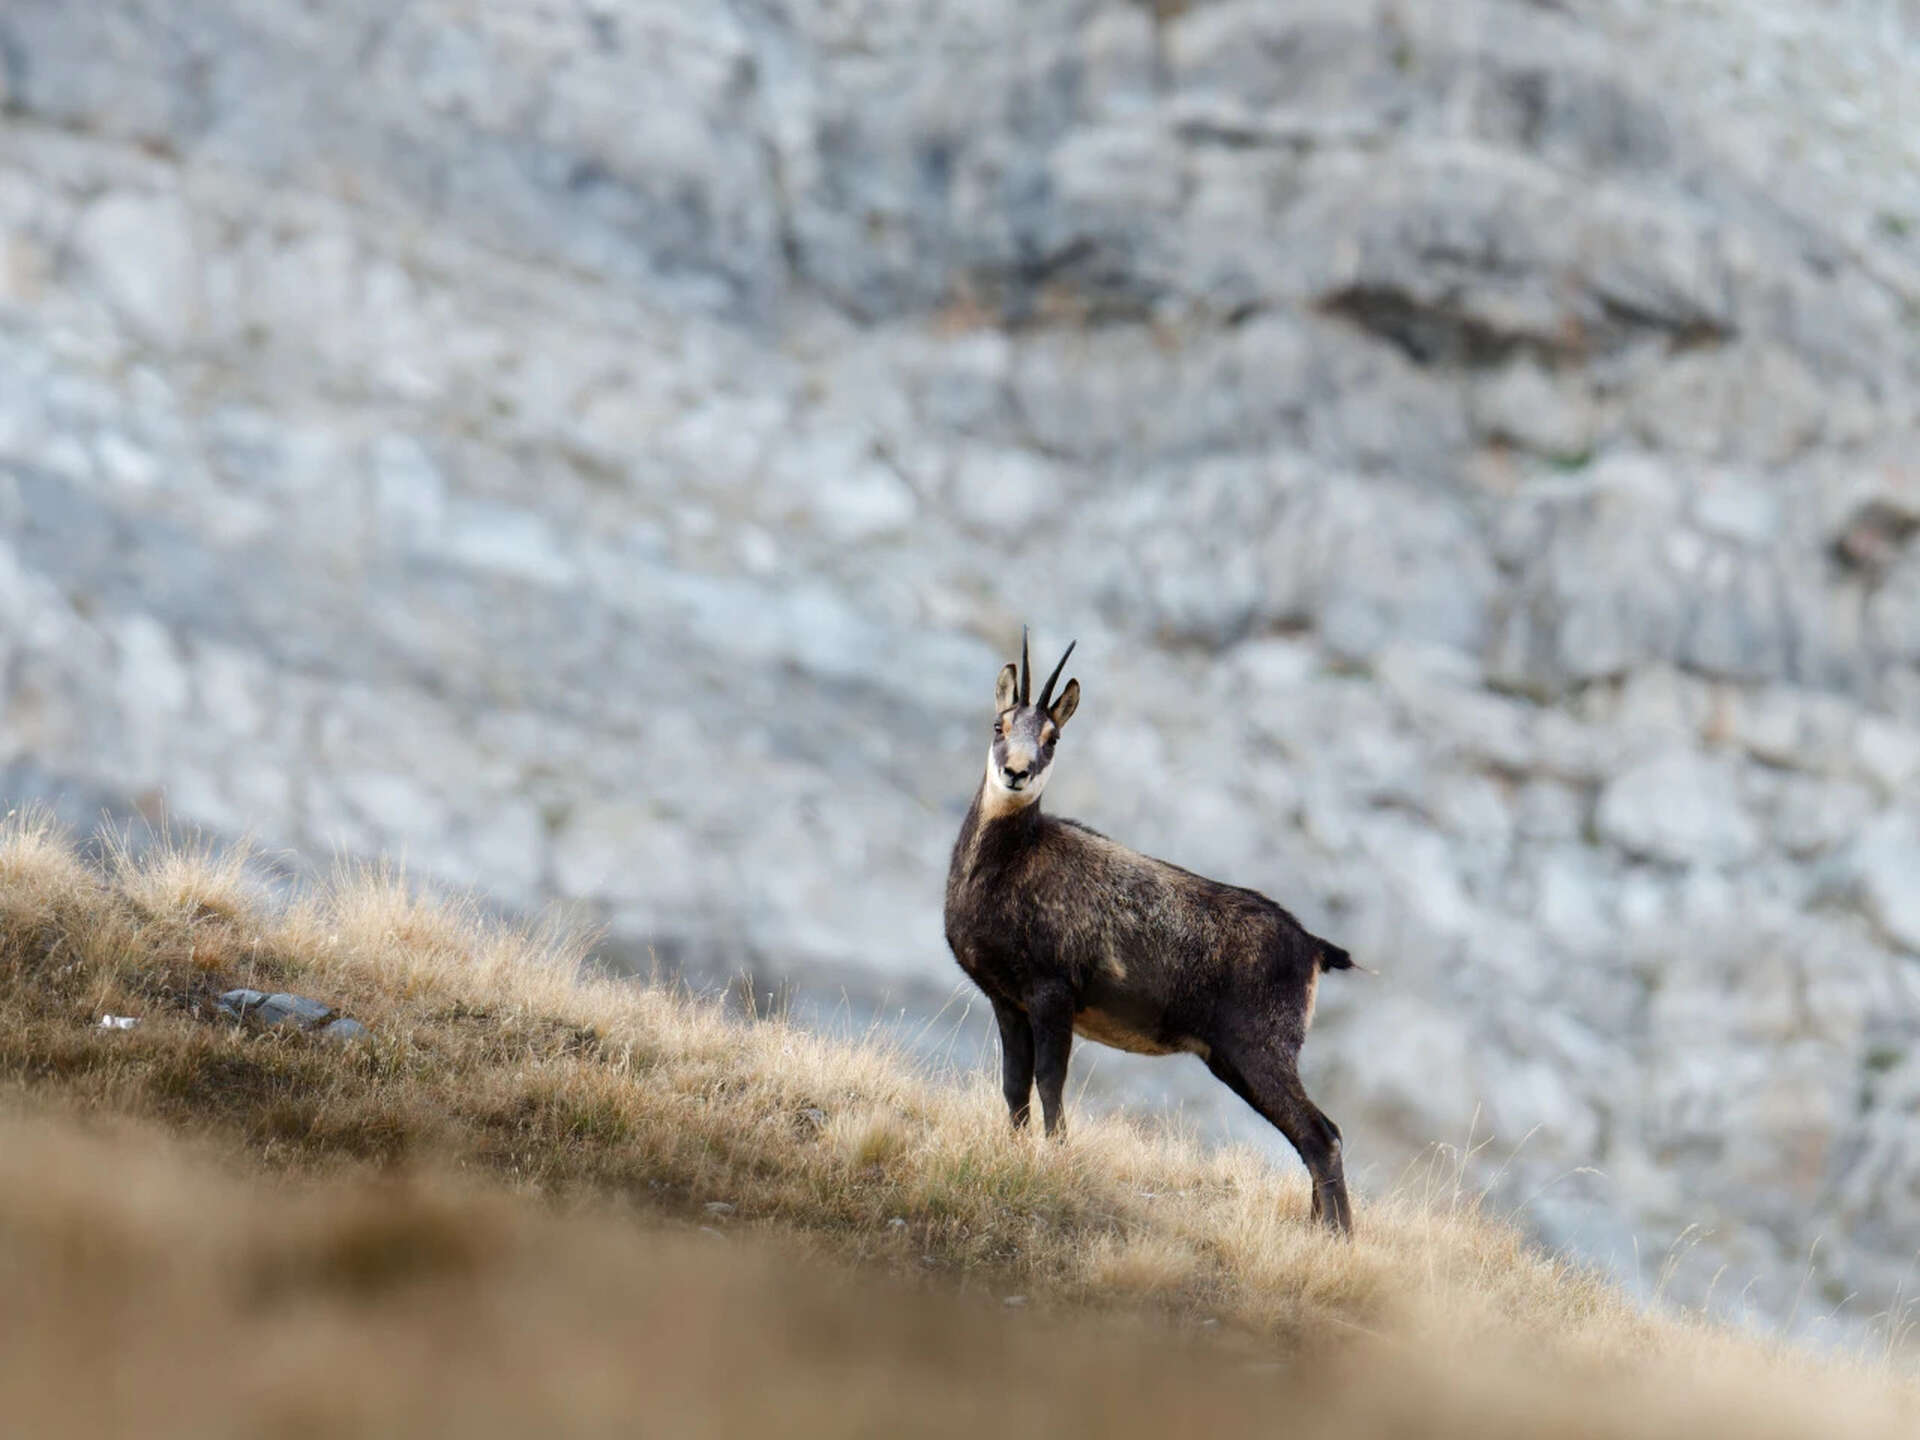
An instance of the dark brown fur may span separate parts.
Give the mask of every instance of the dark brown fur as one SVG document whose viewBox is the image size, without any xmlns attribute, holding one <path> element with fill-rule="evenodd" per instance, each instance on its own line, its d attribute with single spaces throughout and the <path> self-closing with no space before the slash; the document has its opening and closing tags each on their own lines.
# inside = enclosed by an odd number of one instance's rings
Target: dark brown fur
<svg viewBox="0 0 1920 1440">
<path fill-rule="evenodd" d="M 1319 972 L 1351 967 L 1347 952 L 1310 934 L 1289 912 L 1256 891 L 1225 885 L 1128 849 L 1075 822 L 1042 815 L 1038 800 L 1057 734 L 1078 703 L 1077 681 L 1050 708 L 1051 680 L 1038 705 L 1028 704 L 1026 674 L 1008 666 L 1000 682 L 1001 712 L 987 770 L 954 847 L 946 889 L 945 932 L 956 959 L 993 1004 L 1002 1036 L 1004 1090 L 1014 1125 L 1027 1124 L 1031 1089 L 1038 1084 L 1047 1133 L 1059 1131 L 1066 1067 L 1074 1033 L 1141 1053 L 1196 1052 L 1218 1077 L 1287 1136 L 1314 1177 L 1313 1213 L 1342 1234 L 1352 1229 L 1337 1127 L 1308 1099 L 1296 1072 Z"/>
</svg>

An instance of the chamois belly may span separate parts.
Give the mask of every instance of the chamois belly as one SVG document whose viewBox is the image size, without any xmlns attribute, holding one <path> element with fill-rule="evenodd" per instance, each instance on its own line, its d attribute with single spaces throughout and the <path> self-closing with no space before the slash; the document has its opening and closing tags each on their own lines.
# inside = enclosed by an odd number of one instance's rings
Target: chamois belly
<svg viewBox="0 0 1920 1440">
<path fill-rule="evenodd" d="M 1205 1047 L 1187 1037 L 1171 1018 L 1164 998 L 1126 984 L 1126 970 L 1110 959 L 1094 972 L 1079 998 L 1072 1024 L 1076 1035 L 1135 1054 L 1158 1055 L 1187 1052 L 1205 1054 Z"/>
<path fill-rule="evenodd" d="M 1095 1007 L 1078 1011 L 1073 1018 L 1073 1029 L 1077 1035 L 1126 1052 L 1148 1055 L 1164 1055 L 1178 1053 L 1192 1053 L 1206 1056 L 1210 1047 L 1190 1037 L 1166 1038 L 1158 1025 L 1144 1026 L 1128 1018 Z"/>
<path fill-rule="evenodd" d="M 1172 1053 L 1172 1047 L 1163 1044 L 1157 1036 L 1107 1012 L 1096 1009 L 1086 1009 L 1073 1016 L 1073 1029 L 1077 1035 L 1127 1052 L 1156 1055 Z"/>
</svg>

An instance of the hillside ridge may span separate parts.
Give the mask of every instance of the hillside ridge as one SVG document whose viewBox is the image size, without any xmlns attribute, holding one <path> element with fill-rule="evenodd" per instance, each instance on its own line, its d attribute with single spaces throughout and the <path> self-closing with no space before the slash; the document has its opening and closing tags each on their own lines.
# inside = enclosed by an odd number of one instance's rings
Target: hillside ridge
<svg viewBox="0 0 1920 1440">
<path fill-rule="evenodd" d="M 1124 1117 L 1080 1119 L 1061 1145 L 1010 1133 L 987 1078 L 933 1082 L 879 1044 L 833 1040 L 776 1020 L 739 1023 L 684 991 L 583 974 L 581 941 L 557 929 L 521 929 L 412 892 L 392 870 L 344 871 L 314 890 L 273 899 L 239 852 L 101 844 L 89 858 L 44 818 L 11 816 L 0 833 L 0 1110 L 27 1146 L 73 1158 L 45 1173 L 16 1167 L 0 1175 L 0 1214 L 39 1213 L 36 1184 L 81 1193 L 117 1227 L 134 1223 L 84 1179 L 107 1168 L 97 1137 L 127 1133 L 135 1156 L 185 1143 L 228 1157 L 223 1206 L 251 1213 L 247 1175 L 358 1207 L 441 1176 L 480 1206 L 512 1205 L 512 1233 L 571 1214 L 624 1256 L 634 1234 L 707 1231 L 817 1264 L 851 1262 L 874 1283 L 1033 1304 L 1063 1329 L 1129 1317 L 1163 1339 L 1217 1332 L 1234 1362 L 1265 1357 L 1285 1385 L 1321 1385 L 1391 1354 L 1446 1413 L 1583 1416 L 1591 1434 L 1634 1433 L 1617 1392 L 1761 1427 L 1728 1433 L 1820 1434 L 1839 1408 L 1857 1434 L 1893 1433 L 1920 1411 L 1898 1356 L 1899 1321 L 1878 1360 L 1823 1358 L 1676 1313 L 1643 1311 L 1594 1272 L 1544 1253 L 1482 1210 L 1456 1170 L 1360 1200 L 1353 1244 L 1332 1242 L 1308 1222 L 1305 1177 L 1247 1150 L 1210 1150 L 1162 1126 Z M 371 1035 L 349 1042 L 223 1016 L 216 997 L 235 986 L 317 995 L 361 1018 Z M 1502 1357 L 1472 1385 L 1448 1376 L 1452 1356 Z M 1524 1354 L 1532 1379 L 1501 1380 L 1499 1367 Z M 102 1028 L 103 1014 L 137 1019 L 130 1029 Z"/>
</svg>

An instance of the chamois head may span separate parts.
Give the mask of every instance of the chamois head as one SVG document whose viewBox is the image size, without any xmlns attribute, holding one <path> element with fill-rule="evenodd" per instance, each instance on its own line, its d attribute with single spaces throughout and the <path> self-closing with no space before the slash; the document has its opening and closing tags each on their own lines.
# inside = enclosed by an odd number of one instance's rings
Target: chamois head
<svg viewBox="0 0 1920 1440">
<path fill-rule="evenodd" d="M 1071 679 L 1056 699 L 1053 689 L 1075 645 L 1070 643 L 1043 688 L 1036 704 L 1031 698 L 1031 678 L 1026 631 L 1023 626 L 1022 655 L 1018 666 L 1009 662 L 999 674 L 996 689 L 996 716 L 987 769 L 987 798 L 993 811 L 1011 813 L 1037 801 L 1045 787 L 1058 734 L 1077 707 L 1080 692 L 1077 680 Z"/>
</svg>

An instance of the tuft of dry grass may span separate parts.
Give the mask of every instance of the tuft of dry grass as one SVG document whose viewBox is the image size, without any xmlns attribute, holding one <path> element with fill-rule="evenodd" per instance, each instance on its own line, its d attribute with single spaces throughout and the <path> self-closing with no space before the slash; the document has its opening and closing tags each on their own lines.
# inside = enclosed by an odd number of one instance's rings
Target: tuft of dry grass
<svg viewBox="0 0 1920 1440">
<path fill-rule="evenodd" d="M 199 1324 L 241 1335 L 262 1294 L 377 1307 L 390 1350 L 369 1350 L 357 1364 L 419 1352 L 443 1290 L 497 1325 L 475 1354 L 520 1338 L 520 1310 L 560 1334 L 607 1321 L 594 1256 L 628 1256 L 677 1228 L 663 1264 L 780 1367 L 801 1364 L 781 1324 L 843 1292 L 810 1266 L 851 1259 L 886 1290 L 875 1325 L 835 1318 L 807 1362 L 851 1385 L 856 1370 L 888 1393 L 889 1326 L 988 1360 L 967 1387 L 921 1378 L 959 1415 L 984 1420 L 1028 1382 L 1033 1418 L 1058 1418 L 1045 1368 L 1023 1370 L 967 1297 L 1029 1296 L 1026 1316 L 1072 1357 L 1060 1372 L 1103 1387 L 1073 1415 L 1167 1416 L 1097 1359 L 1113 1343 L 1203 1414 L 1250 1417 L 1276 1395 L 1393 1433 L 1638 1434 L 1643 1405 L 1668 1428 L 1771 1435 L 1911 1433 L 1920 1411 L 1912 1382 L 1890 1366 L 1815 1357 L 1696 1321 L 1638 1310 L 1599 1276 L 1539 1252 L 1458 1195 L 1397 1194 L 1360 1205 L 1351 1246 L 1309 1224 L 1305 1176 L 1127 1119 L 1081 1120 L 1064 1145 L 1010 1132 L 992 1083 L 933 1084 L 883 1046 L 832 1041 L 775 1020 L 742 1025 L 677 991 L 591 977 L 575 937 L 492 922 L 474 908 L 423 901 L 391 870 L 345 872 L 284 904 L 251 883 L 244 856 L 163 847 L 86 861 L 52 825 L 29 815 L 0 826 L 0 1109 L 62 1115 L 65 1126 L 135 1125 L 148 1158 L 160 1130 L 262 1175 L 227 1197 L 174 1204 L 165 1197 L 215 1184 L 166 1157 L 138 1203 L 95 1150 L 25 1167 L 5 1159 L 33 1147 L 0 1142 L 0 1247 L 47 1226 L 78 1271 L 47 1271 L 47 1289 L 91 1306 L 91 1243 L 62 1216 L 85 1215 L 143 1306 L 198 1306 Z M 204 1252 L 207 1217 L 226 1205 L 257 1216 L 269 1182 L 317 1237 L 282 1254 L 241 1223 L 245 1293 L 169 1277 L 155 1254 Z M 236 985 L 314 994 L 367 1022 L 374 1038 L 346 1045 L 219 1019 L 211 998 Z M 804 1258 L 805 1286 L 773 1285 L 771 1251 L 737 1269 L 696 1226 Z M 620 1334 L 680 1356 L 664 1312 L 644 1307 Z M 575 1415 L 538 1373 L 521 1365 L 522 1406 Z M 593 1380 L 553 1360 L 608 1404 L 638 1402 L 632 1385 Z M 383 1370 L 375 1386 L 406 1414 L 424 1391 Z M 438 1190 L 422 1176 L 455 1176 L 458 1222 L 435 1220 Z M 545 1333 L 511 1342 L 547 1358 L 564 1348 Z M 721 1395 L 712 1414 L 744 1420 L 746 1398 Z M 101 1014 L 140 1016 L 135 1030 L 101 1030 Z M 336 1326 L 314 1353 L 356 1345 Z M 0 1275 L 33 1269 L 0 1248 Z M 633 1284 L 659 1285 L 640 1257 Z M 1250 1359 L 1278 1368 L 1245 1380 Z M 476 1396 L 497 1383 L 475 1370 Z"/>
</svg>

